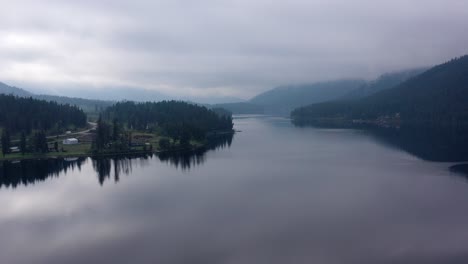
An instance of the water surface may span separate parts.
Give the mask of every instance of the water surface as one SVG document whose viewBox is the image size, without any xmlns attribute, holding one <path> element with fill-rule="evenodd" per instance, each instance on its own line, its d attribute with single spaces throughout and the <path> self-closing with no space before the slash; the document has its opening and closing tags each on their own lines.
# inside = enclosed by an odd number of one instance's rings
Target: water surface
<svg viewBox="0 0 468 264">
<path fill-rule="evenodd" d="M 235 129 L 243 131 L 206 152 L 189 155 L 146 156 L 97 160 L 85 159 L 7 163 L 0 166 L 0 263 L 242 263 L 305 263 L 468 263 L 468 181 L 447 169 L 462 159 L 427 155 L 427 147 L 413 147 L 414 140 L 402 140 L 393 134 L 354 130 L 293 127 L 288 119 L 269 117 L 243 117 L 235 119 Z"/>
</svg>

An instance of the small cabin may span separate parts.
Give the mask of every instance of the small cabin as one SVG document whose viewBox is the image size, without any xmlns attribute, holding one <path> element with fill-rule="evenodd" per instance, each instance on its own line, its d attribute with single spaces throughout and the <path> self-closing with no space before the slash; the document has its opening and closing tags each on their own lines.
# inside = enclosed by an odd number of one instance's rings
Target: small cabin
<svg viewBox="0 0 468 264">
<path fill-rule="evenodd" d="M 74 138 L 66 138 L 68 139 L 64 139 L 63 142 L 64 145 L 74 145 L 79 143 L 78 139 Z"/>
</svg>

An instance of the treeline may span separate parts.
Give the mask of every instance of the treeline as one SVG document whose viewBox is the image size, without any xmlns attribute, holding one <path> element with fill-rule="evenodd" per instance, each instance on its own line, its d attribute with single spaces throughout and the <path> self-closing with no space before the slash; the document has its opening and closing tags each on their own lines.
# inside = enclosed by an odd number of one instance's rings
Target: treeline
<svg viewBox="0 0 468 264">
<path fill-rule="evenodd" d="M 16 97 L 12 95 L 4 95 L 0 94 L 0 127 L 12 134 L 23 132 L 29 135 L 33 130 L 48 131 L 56 133 L 67 129 L 71 127 L 82 127 L 86 126 L 87 118 L 84 112 L 75 106 L 67 105 L 62 105 L 55 102 L 50 102 L 28 98 Z"/>
<path fill-rule="evenodd" d="M 100 116 L 97 121 L 96 131 L 96 135 L 93 139 L 91 148 L 93 152 L 97 153 L 102 152 L 126 152 L 131 151 L 132 145 L 132 135 L 131 131 L 124 130 L 122 125 L 115 117 L 111 123 L 107 122 Z"/>
<path fill-rule="evenodd" d="M 113 122 L 115 119 L 127 129 L 152 132 L 159 132 L 159 134 L 175 139 L 185 138 L 194 139 L 203 139 L 209 132 L 232 130 L 233 126 L 232 117 L 225 112 L 219 114 L 204 107 L 178 101 L 163 101 L 158 103 L 152 102 L 141 103 L 129 102 L 120 102 L 106 109 L 103 113 L 102 118 L 108 122 Z"/>
<path fill-rule="evenodd" d="M 319 120 L 353 120 L 373 120 L 385 118 L 394 118 L 404 123 L 415 124 L 448 125 L 468 125 L 468 56 L 463 56 L 432 68 L 424 73 L 412 78 L 393 88 L 385 90 L 358 100 L 346 100 L 321 103 L 299 108 L 292 112 L 291 117 L 297 122 L 311 122 Z"/>
</svg>

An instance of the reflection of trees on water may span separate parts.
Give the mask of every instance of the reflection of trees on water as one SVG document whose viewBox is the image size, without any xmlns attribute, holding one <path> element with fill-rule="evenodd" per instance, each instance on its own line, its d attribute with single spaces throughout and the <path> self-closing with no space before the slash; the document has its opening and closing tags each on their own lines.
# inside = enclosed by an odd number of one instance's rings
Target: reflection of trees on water
<svg viewBox="0 0 468 264">
<path fill-rule="evenodd" d="M 178 152 L 164 153 L 157 155 L 160 160 L 160 161 L 165 162 L 172 165 L 177 168 L 181 168 L 184 170 L 190 169 L 191 167 L 200 165 L 204 163 L 205 161 L 205 150 L 197 150 L 189 153 L 187 152 Z"/>
<path fill-rule="evenodd" d="M 224 134 L 214 137 L 210 138 L 210 144 L 203 148 L 188 152 L 170 152 L 158 154 L 159 161 L 165 162 L 172 165 L 177 168 L 181 168 L 183 170 L 188 170 L 193 167 L 201 165 L 205 162 L 205 155 L 207 151 L 228 148 L 231 146 L 234 134 Z"/>
<path fill-rule="evenodd" d="M 457 164 L 450 167 L 450 171 L 454 173 L 459 176 L 461 176 L 465 179 L 468 180 L 468 164 Z"/>
<path fill-rule="evenodd" d="M 58 177 L 62 172 L 66 173 L 76 169 L 81 170 L 81 166 L 86 162 L 87 158 L 69 158 L 65 159 L 29 160 L 14 162 L 0 162 L 0 187 L 10 187 L 15 188 L 21 185 L 26 186 L 37 182 L 44 181 L 52 177 Z M 138 166 L 142 167 L 148 165 L 153 155 L 146 155 L 119 156 L 104 158 L 91 158 L 92 165 L 97 174 L 99 183 L 103 185 L 106 180 L 112 179 L 116 182 L 120 181 L 121 176 L 131 174 L 133 166 Z M 181 168 L 187 170 L 195 166 L 205 163 L 205 155 L 207 151 L 228 148 L 232 144 L 233 134 L 225 135 L 210 139 L 211 144 L 204 148 L 189 152 L 176 152 L 160 154 L 158 156 L 159 160 L 172 165 L 177 168 Z"/>
<path fill-rule="evenodd" d="M 34 183 L 44 181 L 52 177 L 58 177 L 62 171 L 66 173 L 71 170 L 72 171 L 76 169 L 80 170 L 86 158 L 74 158 L 72 159 L 58 159 L 36 160 L 26 160 L 14 162 L 6 161 L 0 163 L 0 187 L 10 187 L 15 188 L 21 185 L 27 186 Z"/>
<path fill-rule="evenodd" d="M 367 125 L 368 126 L 356 125 L 351 123 L 347 124 L 338 123 L 334 124 L 306 123 L 292 123 L 299 127 L 334 128 L 340 128 L 361 129 L 367 132 L 379 142 L 391 147 L 400 149 L 418 157 L 424 160 L 443 162 L 449 162 L 468 161 L 468 126 L 440 126 L 418 125 L 403 125 L 398 128 L 386 128 Z"/>
<path fill-rule="evenodd" d="M 93 167 L 97 173 L 99 182 L 102 186 L 106 179 L 114 178 L 114 182 L 118 182 L 122 174 L 129 175 L 132 171 L 132 167 L 134 162 L 139 162 L 139 165 L 142 166 L 149 164 L 149 159 L 151 159 L 153 155 L 151 154 L 143 154 L 145 155 L 140 155 L 124 156 L 108 158 L 93 158 L 92 163 Z"/>
<path fill-rule="evenodd" d="M 116 182 L 118 182 L 122 175 L 129 175 L 132 171 L 133 166 L 137 163 L 141 167 L 148 165 L 150 159 L 154 156 L 145 154 L 143 155 L 119 156 L 108 158 L 92 158 L 92 164 L 94 169 L 97 173 L 98 179 L 100 184 L 103 185 L 106 180 L 112 179 Z M 210 139 L 211 144 L 204 148 L 193 151 L 162 153 L 158 155 L 159 160 L 171 164 L 177 168 L 181 168 L 185 170 L 189 169 L 194 166 L 203 164 L 205 161 L 205 153 L 210 150 L 215 150 L 229 147 L 232 144 L 233 134 L 218 136 Z"/>
<path fill-rule="evenodd" d="M 447 162 L 468 161 L 468 127 L 431 127 L 403 126 L 399 129 L 385 128 L 371 129 L 370 132 L 379 141 L 387 145 L 401 149 L 422 159 L 430 161 Z"/>
</svg>

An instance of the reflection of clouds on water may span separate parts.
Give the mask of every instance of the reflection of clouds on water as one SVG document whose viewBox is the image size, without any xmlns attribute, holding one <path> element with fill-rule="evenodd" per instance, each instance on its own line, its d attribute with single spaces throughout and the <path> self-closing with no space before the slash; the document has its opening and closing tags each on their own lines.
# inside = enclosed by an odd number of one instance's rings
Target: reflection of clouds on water
<svg viewBox="0 0 468 264">
<path fill-rule="evenodd" d="M 13 162 L 5 161 L 0 164 L 0 187 L 10 187 L 15 188 L 19 185 L 27 186 L 40 181 L 44 181 L 51 177 L 58 177 L 62 172 L 66 173 L 70 170 L 79 170 L 87 158 L 76 158 L 72 159 L 58 159 L 36 160 L 25 160 L 17 162 Z"/>
<path fill-rule="evenodd" d="M 2 210 L 0 220 L 0 263 L 37 263 L 57 264 L 100 263 L 267 263 L 271 264 L 288 263 L 303 264 L 316 263 L 387 264 L 467 263 L 468 211 L 464 210 L 468 201 L 467 184 L 450 179 L 440 164 L 422 161 L 415 158 L 408 161 L 408 154 L 385 147 L 366 135 L 352 131 L 331 131 L 295 129 L 278 129 L 265 123 L 252 120 L 239 128 L 246 132 L 236 135 L 236 145 L 228 151 L 212 152 L 205 157 L 206 163 L 202 166 L 186 171 L 163 164 L 157 159 L 135 157 L 122 162 L 132 166 L 114 165 L 114 159 L 102 166 L 106 183 L 103 187 L 99 186 L 92 160 L 88 159 L 80 171 L 30 188 L 0 191 Z M 113 184 L 115 174 L 114 167 L 121 167 L 119 177 L 124 184 Z"/>
</svg>

